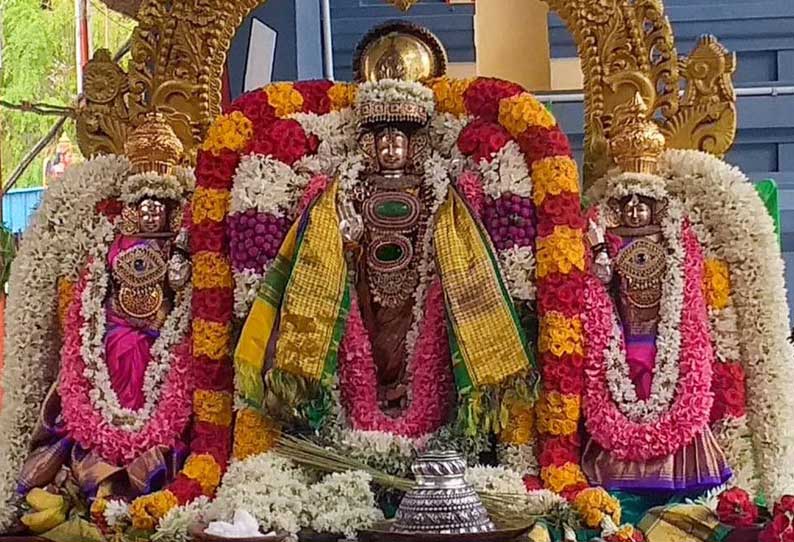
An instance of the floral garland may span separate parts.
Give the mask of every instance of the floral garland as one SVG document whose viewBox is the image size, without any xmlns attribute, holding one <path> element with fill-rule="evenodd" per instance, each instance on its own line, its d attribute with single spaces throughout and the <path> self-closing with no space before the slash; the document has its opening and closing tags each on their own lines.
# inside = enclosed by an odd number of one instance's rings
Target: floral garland
<svg viewBox="0 0 794 542">
<path fill-rule="evenodd" d="M 707 273 L 710 308 L 712 313 L 716 351 L 720 363 L 715 364 L 715 394 L 726 409 L 712 412 L 718 438 L 731 459 L 741 467 L 751 462 L 753 470 L 742 474 L 746 488 L 755 486 L 771 501 L 794 490 L 794 426 L 791 415 L 794 410 L 794 399 L 786 387 L 787 378 L 794 370 L 794 349 L 787 339 L 790 332 L 779 244 L 772 222 L 751 183 L 739 170 L 708 154 L 692 151 L 667 151 L 660 165 L 668 191 L 683 201 L 699 237 L 707 246 L 711 269 Z M 753 461 L 749 461 L 743 436 L 747 434 L 747 426 L 751 427 Z M 746 375 L 746 423 L 741 408 L 744 375 Z"/>
<path fill-rule="evenodd" d="M 64 420 L 71 435 L 85 449 L 94 450 L 105 459 L 114 463 L 123 463 L 131 460 L 150 448 L 157 446 L 173 447 L 188 424 L 191 412 L 190 399 L 192 388 L 191 361 L 186 345 L 182 343 L 185 333 L 179 334 L 173 349 L 167 356 L 168 372 L 159 377 L 165 381 L 158 393 L 153 390 L 150 396 L 146 396 L 148 408 L 146 418 L 139 414 L 133 426 L 118 426 L 106 419 L 107 413 L 96 407 L 92 378 L 96 373 L 87 369 L 92 360 L 100 366 L 103 356 L 96 360 L 84 356 L 83 341 L 92 334 L 85 329 L 88 323 L 86 316 L 91 312 L 84 303 L 88 300 L 97 300 L 91 288 L 91 281 L 99 274 L 96 270 L 99 266 L 90 262 L 86 274 L 77 285 L 75 301 L 71 305 L 63 351 L 59 392 L 61 396 Z M 156 402 L 151 402 L 152 396 Z"/>
<path fill-rule="evenodd" d="M 585 296 L 587 311 L 584 323 L 587 346 L 585 408 L 587 429 L 597 443 L 621 459 L 632 461 L 643 461 L 671 454 L 686 445 L 708 424 L 713 398 L 711 391 L 711 369 L 713 357 L 708 331 L 705 306 L 700 290 L 702 281 L 702 253 L 693 232 L 685 224 L 682 234 L 685 256 L 683 311 L 681 317 L 681 350 L 687 354 L 680 360 L 680 376 L 677 380 L 675 401 L 669 410 L 653 421 L 636 421 L 622 411 L 614 396 L 609 393 L 609 367 L 625 362 L 623 344 L 619 342 L 617 352 L 613 351 L 615 337 L 620 337 L 621 329 L 609 297 L 603 286 L 594 278 L 589 278 Z M 619 358 L 614 362 L 607 361 L 609 357 Z M 667 339 L 660 335 L 662 344 Z"/>
<path fill-rule="evenodd" d="M 80 354 L 83 360 L 77 364 L 84 366 L 83 376 L 92 388 L 88 394 L 94 407 L 98 409 L 107 424 L 129 432 L 139 431 L 150 419 L 163 393 L 162 384 L 173 366 L 172 351 L 184 338 L 189 326 L 190 290 L 177 294 L 173 307 L 151 348 L 152 358 L 146 369 L 142 390 L 145 400 L 144 404 L 138 411 L 121 407 L 116 393 L 111 384 L 107 366 L 104 360 L 105 352 L 104 339 L 106 332 L 106 309 L 104 301 L 107 297 L 109 277 L 105 263 L 109 244 L 115 235 L 113 227 L 109 220 L 102 218 L 97 226 L 96 235 L 97 243 L 94 248 L 84 276 L 85 283 L 80 294 L 82 328 L 78 328 L 81 339 Z M 62 384 L 61 393 L 63 402 L 82 401 L 80 396 L 69 398 L 69 388 Z M 75 330 L 74 319 L 68 318 L 67 329 Z M 61 369 L 68 375 L 71 369 L 65 366 Z"/>
</svg>

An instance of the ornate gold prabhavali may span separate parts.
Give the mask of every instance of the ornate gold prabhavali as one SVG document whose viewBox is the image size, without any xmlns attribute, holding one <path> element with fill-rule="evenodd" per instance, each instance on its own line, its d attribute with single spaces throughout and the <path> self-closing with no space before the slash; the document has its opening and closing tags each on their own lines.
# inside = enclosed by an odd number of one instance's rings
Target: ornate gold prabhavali
<svg viewBox="0 0 794 542">
<path fill-rule="evenodd" d="M 667 147 L 697 149 L 723 156 L 734 142 L 736 127 L 735 94 L 731 79 L 736 67 L 735 56 L 724 49 L 712 36 L 702 38 L 688 57 L 679 57 L 661 0 L 545 0 L 564 20 L 577 44 L 584 74 L 585 106 L 585 180 L 597 178 L 612 165 L 607 144 L 616 108 L 631 101 L 638 92 L 667 140 Z M 109 54 L 100 50 L 87 66 L 85 91 L 78 117 L 78 141 L 83 154 L 121 153 L 127 133 L 140 115 L 155 110 L 165 115 L 192 159 L 212 119 L 220 113 L 222 72 L 230 43 L 241 22 L 263 0 L 141 0 L 128 74 L 111 61 Z M 413 1 L 393 0 L 409 9 Z M 131 7 L 135 2 L 120 2 Z"/>
</svg>

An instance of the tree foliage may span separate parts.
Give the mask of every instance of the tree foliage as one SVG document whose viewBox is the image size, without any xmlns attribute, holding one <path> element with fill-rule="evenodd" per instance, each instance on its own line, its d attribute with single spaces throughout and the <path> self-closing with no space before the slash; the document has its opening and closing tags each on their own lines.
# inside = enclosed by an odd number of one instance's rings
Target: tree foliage
<svg viewBox="0 0 794 542">
<path fill-rule="evenodd" d="M 69 106 L 74 104 L 77 92 L 74 0 L 0 0 L 0 13 L 2 17 L 3 63 L 0 81 L 0 94 L 5 100 L 16 103 L 27 101 Z M 0 128 L 2 132 L 2 164 L 3 182 L 35 143 L 49 131 L 57 119 L 2 109 L 0 113 Z M 92 40 L 96 47 L 107 47 L 114 52 L 129 37 L 134 23 L 112 12 L 108 15 L 103 4 L 91 1 L 89 8 Z M 40 156 L 17 185 L 18 188 L 41 186 L 44 156 Z M 73 122 L 69 122 L 66 129 L 70 138 L 75 142 Z"/>
</svg>

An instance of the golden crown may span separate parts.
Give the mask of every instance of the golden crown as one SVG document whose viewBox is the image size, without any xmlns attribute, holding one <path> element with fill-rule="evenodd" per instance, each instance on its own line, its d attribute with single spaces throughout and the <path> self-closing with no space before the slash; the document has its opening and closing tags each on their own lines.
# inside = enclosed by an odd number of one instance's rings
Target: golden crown
<svg viewBox="0 0 794 542">
<path fill-rule="evenodd" d="M 658 161 L 665 149 L 666 142 L 664 136 L 655 122 L 648 117 L 648 107 L 641 95 L 637 92 L 630 103 L 615 108 L 615 121 L 611 129 L 610 148 L 611 155 L 617 165 L 623 172 L 632 173 L 655 173 Z"/>
<path fill-rule="evenodd" d="M 125 152 L 132 166 L 133 173 L 155 173 L 163 175 L 172 175 L 175 169 L 183 160 L 184 147 L 182 143 L 161 113 L 152 112 L 144 115 L 142 122 L 133 131 L 125 145 Z"/>
</svg>

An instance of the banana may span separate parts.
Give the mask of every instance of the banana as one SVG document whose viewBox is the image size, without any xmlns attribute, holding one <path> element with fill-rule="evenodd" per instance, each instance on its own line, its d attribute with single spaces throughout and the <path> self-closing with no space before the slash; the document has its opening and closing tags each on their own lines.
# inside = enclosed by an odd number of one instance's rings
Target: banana
<svg viewBox="0 0 794 542">
<path fill-rule="evenodd" d="M 27 494 L 26 499 L 27 502 L 35 511 L 40 512 L 52 509 L 58 509 L 63 508 L 65 504 L 65 500 L 63 496 L 51 493 L 43 489 L 38 488 L 34 488 Z"/>
</svg>

